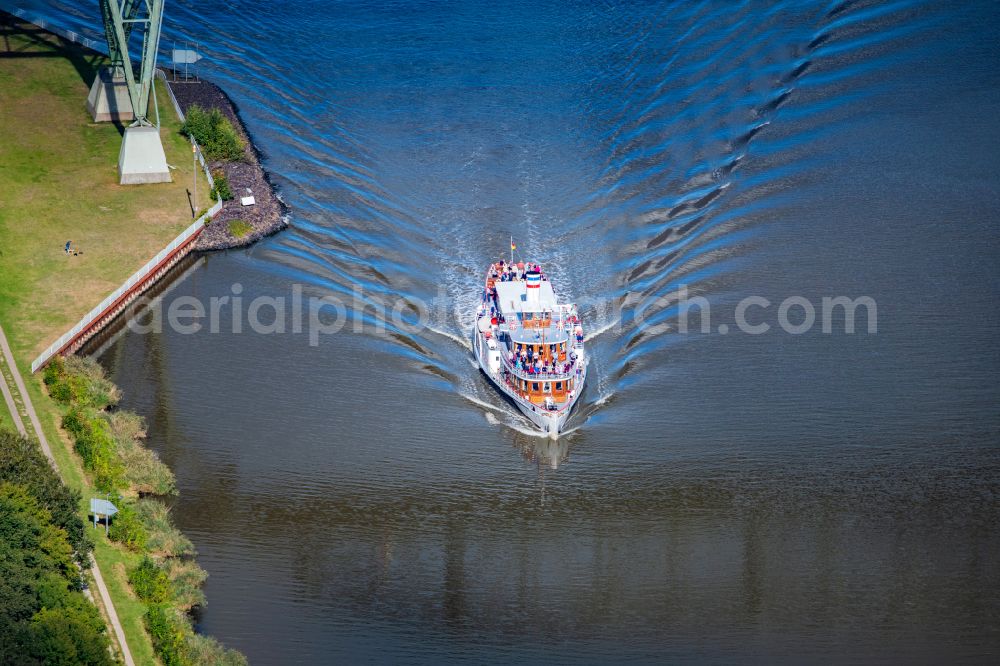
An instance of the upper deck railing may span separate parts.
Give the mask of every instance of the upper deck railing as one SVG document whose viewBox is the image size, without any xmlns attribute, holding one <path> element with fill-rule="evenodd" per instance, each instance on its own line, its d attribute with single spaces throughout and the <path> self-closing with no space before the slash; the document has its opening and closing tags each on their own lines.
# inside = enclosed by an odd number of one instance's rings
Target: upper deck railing
<svg viewBox="0 0 1000 666">
<path fill-rule="evenodd" d="M 513 399 L 519 403 L 529 408 L 534 412 L 540 414 L 560 414 L 572 408 L 575 403 L 581 389 L 582 384 L 573 390 L 577 392 L 555 409 L 550 409 L 542 405 L 535 404 L 525 396 L 521 394 L 517 388 L 511 384 L 509 380 L 503 377 L 498 377 L 498 386 Z M 579 367 L 578 377 L 583 381 L 586 376 L 586 365 L 582 363 Z"/>
<path fill-rule="evenodd" d="M 579 361 L 575 360 L 571 362 L 570 370 L 566 372 L 552 373 L 541 372 L 529 373 L 523 368 L 519 369 L 509 360 L 509 352 L 505 352 L 501 349 L 501 360 L 505 368 L 520 378 L 535 381 L 558 381 L 572 378 L 578 375 L 580 366 Z"/>
</svg>

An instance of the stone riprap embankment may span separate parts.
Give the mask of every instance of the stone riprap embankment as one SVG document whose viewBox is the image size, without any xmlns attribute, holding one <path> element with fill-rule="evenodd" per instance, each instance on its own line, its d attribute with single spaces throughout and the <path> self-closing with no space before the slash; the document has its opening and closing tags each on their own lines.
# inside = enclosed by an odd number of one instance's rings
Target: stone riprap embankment
<svg viewBox="0 0 1000 666">
<path fill-rule="evenodd" d="M 259 154 L 239 117 L 236 107 L 226 94 L 216 85 L 207 81 L 172 81 L 173 76 L 168 72 L 168 83 L 185 114 L 191 106 L 197 105 L 207 110 L 217 109 L 230 120 L 245 142 L 245 160 L 241 162 L 219 161 L 208 163 L 211 171 L 221 170 L 225 173 L 234 196 L 233 200 L 225 201 L 221 210 L 206 227 L 199 237 L 194 250 L 220 250 L 248 245 L 287 227 L 286 208 L 277 196 L 260 163 Z M 250 231 L 238 238 L 231 232 L 229 222 L 234 220 L 243 220 L 251 227 Z M 247 195 L 248 187 L 256 203 L 249 206 L 243 206 L 239 198 Z"/>
</svg>

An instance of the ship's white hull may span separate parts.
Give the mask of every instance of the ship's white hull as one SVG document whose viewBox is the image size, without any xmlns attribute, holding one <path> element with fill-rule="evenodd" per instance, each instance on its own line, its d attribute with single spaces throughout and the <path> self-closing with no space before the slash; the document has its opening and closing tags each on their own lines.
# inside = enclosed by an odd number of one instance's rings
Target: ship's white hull
<svg viewBox="0 0 1000 666">
<path fill-rule="evenodd" d="M 566 422 L 581 392 L 586 372 L 585 367 L 578 380 L 579 389 L 568 403 L 557 411 L 550 411 L 523 398 L 499 378 L 500 368 L 490 363 L 489 350 L 484 336 L 477 326 L 473 332 L 472 346 L 479 366 L 488 379 L 519 408 L 519 410 L 545 434 L 555 440 L 563 430 Z"/>
</svg>

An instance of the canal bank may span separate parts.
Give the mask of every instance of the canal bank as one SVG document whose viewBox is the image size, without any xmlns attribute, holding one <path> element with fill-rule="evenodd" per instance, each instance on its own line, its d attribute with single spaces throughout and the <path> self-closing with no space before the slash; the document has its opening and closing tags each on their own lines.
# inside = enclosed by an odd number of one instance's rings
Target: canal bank
<svg viewBox="0 0 1000 666">
<path fill-rule="evenodd" d="M 242 160 L 210 160 L 206 167 L 212 174 L 223 174 L 233 195 L 231 199 L 221 201 L 221 209 L 213 213 L 211 222 L 200 235 L 193 248 L 200 251 L 225 250 L 252 244 L 287 227 L 287 209 L 276 192 L 266 171 L 262 168 L 260 152 L 242 120 L 235 104 L 221 88 L 207 80 L 189 80 L 179 77 L 178 72 L 167 72 L 166 77 L 176 110 L 182 118 L 194 107 L 207 111 L 218 110 L 232 125 L 244 145 Z"/>
<path fill-rule="evenodd" d="M 35 371 L 58 354 L 73 352 L 186 256 L 223 206 L 208 197 L 215 184 L 208 164 L 191 161 L 191 141 L 181 134 L 182 118 L 170 112 L 171 91 L 162 73 L 155 83 L 162 121 L 161 136 L 174 182 L 140 187 L 121 187 L 114 171 L 122 135 L 114 125 L 92 123 L 84 110 L 87 88 L 106 59 L 77 34 L 51 30 L 8 13 L 0 12 L 0 138 L 0 271 L 0 322 L 11 336 L 10 352 L 4 355 L 2 427 L 15 429 L 37 441 L 69 487 L 81 493 L 80 513 L 86 517 L 88 499 L 120 493 L 119 505 L 125 508 L 138 501 L 152 517 L 145 531 L 165 530 L 175 542 L 190 544 L 170 523 L 167 511 L 146 494 L 159 491 L 123 476 L 110 483 L 86 455 L 98 440 L 108 444 L 113 466 L 128 466 L 127 455 L 155 466 L 157 457 L 142 446 L 140 433 L 124 448 L 101 434 L 124 416 L 107 413 L 98 405 L 52 402 Z M 176 554 L 135 543 L 115 543 L 94 530 L 93 578 L 110 631 L 124 663 L 154 663 L 156 654 L 175 663 L 243 663 L 243 657 L 192 631 L 185 611 L 204 602 L 199 589 L 204 574 L 191 559 L 193 548 Z M 169 578 L 174 589 L 163 599 L 145 596 L 134 582 L 148 556 L 159 568 L 156 576 Z M 86 425 L 69 435 L 62 427 L 86 412 Z M 184 638 L 170 658 L 164 645 L 168 634 Z M 269 185 L 255 193 L 280 211 Z M 228 245 L 217 237 L 212 249 L 243 245 L 247 239 L 234 237 Z M 86 377 L 67 374 L 64 384 L 80 385 Z M 30 363 L 32 357 L 61 331 L 67 331 Z M 80 312 L 110 291 L 109 295 L 88 313 Z M 272 232 L 285 221 L 268 216 Z M 251 169 L 261 170 L 254 152 Z M 129 276 L 129 269 L 153 256 Z"/>
<path fill-rule="evenodd" d="M 196 169 L 200 166 L 208 183 L 210 196 L 215 199 L 209 207 L 201 212 L 193 223 L 34 359 L 30 372 L 37 372 L 54 356 L 76 353 L 91 338 L 117 319 L 131 304 L 171 271 L 173 267 L 193 251 L 207 252 L 231 249 L 250 245 L 287 227 L 287 208 L 277 195 L 260 163 L 260 156 L 239 116 L 235 106 L 222 90 L 209 81 L 170 81 L 162 70 L 156 73 L 165 85 L 183 131 L 190 138 Z M 186 121 L 186 112 L 193 109 L 195 113 L 219 111 L 237 134 L 242 147 L 242 157 L 237 159 L 207 158 Z"/>
<path fill-rule="evenodd" d="M 103 164 L 116 164 L 121 129 L 110 123 L 92 123 L 75 104 L 82 83 L 88 87 L 104 60 L 101 43 L 51 24 L 42 16 L 0 2 L 0 28 L 5 36 L 6 65 L 0 71 L 7 107 L 0 116 L 0 127 L 8 138 L 0 150 L 6 168 L 0 176 L 0 239 L 5 245 L 0 261 L 22 269 L 0 288 L 0 317 L 6 301 L 17 305 L 21 326 L 9 328 L 14 348 L 31 345 L 34 373 L 54 354 L 75 352 L 190 252 L 224 250 L 249 245 L 288 226 L 287 210 L 261 165 L 260 155 L 234 104 L 220 88 L 204 80 L 187 81 L 158 69 L 154 87 L 162 138 L 173 182 L 145 188 L 121 187 Z M 184 125 L 186 110 L 196 105 L 208 110 L 219 109 L 239 139 L 243 154 L 233 159 L 210 159 Z"/>
</svg>

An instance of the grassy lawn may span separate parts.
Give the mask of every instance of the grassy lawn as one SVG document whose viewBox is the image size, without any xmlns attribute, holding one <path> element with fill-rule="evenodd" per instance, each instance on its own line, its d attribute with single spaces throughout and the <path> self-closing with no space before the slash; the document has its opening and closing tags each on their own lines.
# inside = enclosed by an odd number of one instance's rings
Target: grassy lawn
<svg viewBox="0 0 1000 666">
<path fill-rule="evenodd" d="M 192 189 L 193 166 L 189 142 L 178 133 L 180 125 L 162 81 L 156 84 L 162 126 L 161 135 L 174 183 L 134 186 L 118 186 L 117 161 L 121 142 L 120 129 L 110 123 L 93 123 L 85 108 L 89 85 L 104 59 L 28 25 L 0 35 L 0 316 L 19 360 L 34 358 L 192 222 L 187 190 Z M 207 180 L 200 176 L 196 211 L 210 206 Z M 83 254 L 69 257 L 63 249 L 69 239 Z"/>
<path fill-rule="evenodd" d="M 28 25 L 4 26 L 0 17 L 0 318 L 65 482 L 83 493 L 81 511 L 86 513 L 89 498 L 97 496 L 60 426 L 62 410 L 45 395 L 40 378 L 27 375 L 31 360 L 192 222 L 188 194 L 194 173 L 189 142 L 178 133 L 180 125 L 163 84 L 157 82 L 163 142 L 174 183 L 136 186 L 118 186 L 117 161 L 121 140 L 120 129 L 109 123 L 94 124 L 84 108 L 89 86 L 104 59 Z M 157 664 L 142 618 L 145 608 L 130 592 L 124 574 L 140 557 L 106 540 L 102 529 L 91 530 L 96 554 L 137 664 Z M 201 173 L 195 210 L 209 206 L 207 181 Z M 62 248 L 69 239 L 83 254 L 69 257 Z M 0 398 L 0 425 L 14 426 Z"/>
<path fill-rule="evenodd" d="M 237 238 L 241 238 L 249 233 L 252 229 L 251 225 L 245 221 L 240 219 L 237 219 L 228 221 L 228 229 L 233 236 Z"/>
</svg>

